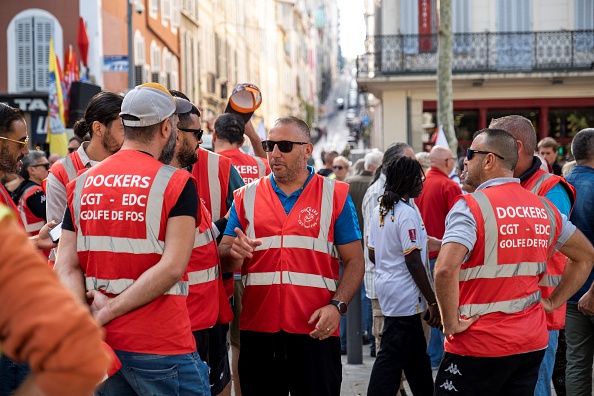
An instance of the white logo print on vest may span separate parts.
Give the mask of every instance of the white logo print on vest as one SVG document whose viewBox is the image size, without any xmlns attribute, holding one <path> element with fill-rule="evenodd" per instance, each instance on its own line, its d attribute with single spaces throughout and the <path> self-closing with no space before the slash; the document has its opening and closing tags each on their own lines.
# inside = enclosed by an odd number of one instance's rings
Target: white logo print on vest
<svg viewBox="0 0 594 396">
<path fill-rule="evenodd" d="M 318 223 L 319 219 L 319 215 L 318 211 L 310 207 L 306 207 L 300 211 L 299 216 L 298 223 L 305 228 L 310 228 L 315 227 Z"/>
<path fill-rule="evenodd" d="M 449 391 L 453 390 L 457 392 L 459 391 L 454 387 L 452 381 L 445 380 L 445 381 L 441 386 L 440 384 L 440 388 L 444 388 L 444 389 Z"/>
<path fill-rule="evenodd" d="M 449 372 L 452 374 L 457 374 L 461 376 L 463 375 L 461 373 L 458 369 L 456 364 L 451 363 L 449 367 L 444 371 Z"/>
</svg>

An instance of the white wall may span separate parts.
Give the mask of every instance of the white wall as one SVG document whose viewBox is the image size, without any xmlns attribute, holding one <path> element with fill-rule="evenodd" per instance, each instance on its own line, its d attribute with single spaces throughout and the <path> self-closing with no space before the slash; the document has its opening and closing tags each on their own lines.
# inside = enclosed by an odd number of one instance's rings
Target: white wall
<svg viewBox="0 0 594 396">
<path fill-rule="evenodd" d="M 89 41 L 88 60 L 88 67 L 90 72 L 89 79 L 98 85 L 103 86 L 103 74 L 102 70 L 103 64 L 103 52 L 102 13 L 102 0 L 79 0 L 79 5 L 80 15 L 85 21 Z"/>
</svg>

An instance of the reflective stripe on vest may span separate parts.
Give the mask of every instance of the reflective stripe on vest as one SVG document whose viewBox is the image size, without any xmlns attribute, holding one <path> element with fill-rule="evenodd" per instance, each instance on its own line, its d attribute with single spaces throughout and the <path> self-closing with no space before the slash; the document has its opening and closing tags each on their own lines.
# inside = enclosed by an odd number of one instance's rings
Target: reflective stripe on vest
<svg viewBox="0 0 594 396">
<path fill-rule="evenodd" d="M 503 301 L 481 304 L 469 304 L 460 306 L 459 311 L 461 316 L 470 317 L 476 315 L 482 315 L 494 312 L 500 312 L 508 314 L 517 313 L 523 311 L 532 305 L 540 302 L 541 298 L 541 293 L 539 289 L 531 295 L 524 298 L 513 300 Z"/>
<path fill-rule="evenodd" d="M 254 250 L 264 250 L 270 248 L 301 248 L 313 250 L 338 257 L 337 251 L 333 243 L 328 241 L 329 232 L 332 219 L 334 189 L 335 185 L 335 180 L 324 178 L 321 207 L 319 216 L 320 220 L 319 233 L 317 238 L 306 236 L 286 235 L 288 236 L 276 236 L 257 238 L 263 241 L 263 244 Z M 255 201 L 257 186 L 260 183 L 250 183 L 245 187 L 244 198 L 245 216 L 248 226 L 245 233 L 249 237 L 255 240 L 254 223 Z"/>
<path fill-rule="evenodd" d="M 219 177 L 219 156 L 209 153 L 207 158 L 208 178 L 209 187 L 210 203 L 211 207 L 206 209 L 209 209 L 214 221 L 218 220 L 220 218 L 221 204 L 221 191 Z"/>
<path fill-rule="evenodd" d="M 545 274 L 544 276 L 539 283 L 539 286 L 548 287 L 557 287 L 559 284 L 561 280 L 562 276 L 560 275 L 553 275 Z"/>
<path fill-rule="evenodd" d="M 543 183 L 549 178 L 553 176 L 552 175 L 548 173 L 543 173 L 538 179 L 535 184 L 530 191 L 538 195 L 538 192 Z"/>
<path fill-rule="evenodd" d="M 288 284 L 298 286 L 314 287 L 319 288 L 326 289 L 333 292 L 337 290 L 338 281 L 334 279 L 329 278 L 319 275 L 295 272 L 287 271 L 277 271 L 273 272 L 251 273 L 243 276 L 242 279 L 244 286 L 269 286 L 275 284 Z"/>
<path fill-rule="evenodd" d="M 489 200 L 484 193 L 478 192 L 473 195 L 483 213 L 485 233 L 484 264 L 477 266 L 460 270 L 459 281 L 466 281 L 481 278 L 489 279 L 516 276 L 535 276 L 546 272 L 546 262 L 524 262 L 513 264 L 498 264 L 498 229 L 493 208 Z"/>
<path fill-rule="evenodd" d="M 195 237 L 194 241 L 193 248 L 196 248 L 204 246 L 210 243 L 215 239 L 213 234 L 211 228 L 207 228 L 203 233 L 199 233 L 199 229 L 197 228 L 196 227 Z"/>
<path fill-rule="evenodd" d="M 123 279 L 99 279 L 95 277 L 86 277 L 85 280 L 86 290 L 102 290 L 110 294 L 121 294 L 135 282 L 135 280 L 122 278 Z M 172 295 L 187 296 L 189 286 L 187 281 L 179 281 L 171 287 L 168 291 L 163 294 L 167 295 Z"/>
<path fill-rule="evenodd" d="M 256 160 L 258 168 L 258 175 L 259 177 L 263 177 L 266 176 L 266 167 L 264 163 L 261 158 L 253 156 L 255 157 L 252 157 Z"/>
<path fill-rule="evenodd" d="M 219 276 L 219 266 L 218 264 L 214 266 L 203 270 L 195 271 L 188 272 L 189 283 L 191 285 L 189 286 L 205 283 L 216 280 Z"/>
<path fill-rule="evenodd" d="M 68 181 L 70 181 L 74 180 L 77 176 L 78 172 L 76 168 L 74 163 L 70 157 L 71 156 L 65 156 L 62 160 L 62 164 L 66 172 L 68 177 Z"/>
<path fill-rule="evenodd" d="M 25 198 L 28 193 L 31 189 L 36 187 L 35 185 L 31 185 L 23 191 L 19 200 L 19 205 L 18 207 L 21 219 L 24 225 L 26 233 L 31 233 L 39 231 L 45 225 L 45 221 L 42 219 L 34 223 L 29 223 L 27 219 L 26 209 L 25 207 L 26 203 Z"/>
<path fill-rule="evenodd" d="M 164 248 L 164 241 L 158 240 L 160 230 L 162 206 L 163 206 L 164 192 L 173 174 L 178 169 L 168 166 L 162 166 L 158 171 L 149 192 L 146 207 L 145 219 L 146 229 L 146 239 L 105 236 L 83 236 L 80 226 L 80 205 L 82 192 L 88 173 L 85 173 L 76 179 L 76 183 L 73 197 L 74 217 L 78 231 L 77 240 L 77 251 L 106 251 L 116 253 L 149 254 L 163 254 Z"/>
</svg>

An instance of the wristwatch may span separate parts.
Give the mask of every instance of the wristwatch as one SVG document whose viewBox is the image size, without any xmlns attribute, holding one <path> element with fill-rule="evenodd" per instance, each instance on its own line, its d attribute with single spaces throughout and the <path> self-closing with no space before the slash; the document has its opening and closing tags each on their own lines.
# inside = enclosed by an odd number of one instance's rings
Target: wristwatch
<svg viewBox="0 0 594 396">
<path fill-rule="evenodd" d="M 341 301 L 336 300 L 332 300 L 331 299 L 330 304 L 335 306 L 338 310 L 341 316 L 343 316 L 347 311 L 347 304 Z"/>
</svg>

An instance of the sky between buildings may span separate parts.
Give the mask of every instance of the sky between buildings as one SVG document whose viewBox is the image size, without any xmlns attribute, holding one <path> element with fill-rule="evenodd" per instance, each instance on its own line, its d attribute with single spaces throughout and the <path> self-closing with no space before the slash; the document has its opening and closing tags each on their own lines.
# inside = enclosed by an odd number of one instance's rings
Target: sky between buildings
<svg viewBox="0 0 594 396">
<path fill-rule="evenodd" d="M 362 55 L 364 52 L 365 28 L 364 11 L 364 0 L 337 0 L 339 11 L 340 9 L 340 39 L 342 54 L 345 58 L 356 58 L 357 55 Z"/>
</svg>

